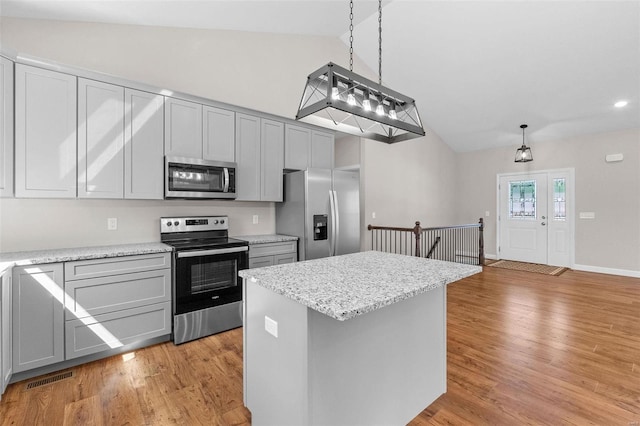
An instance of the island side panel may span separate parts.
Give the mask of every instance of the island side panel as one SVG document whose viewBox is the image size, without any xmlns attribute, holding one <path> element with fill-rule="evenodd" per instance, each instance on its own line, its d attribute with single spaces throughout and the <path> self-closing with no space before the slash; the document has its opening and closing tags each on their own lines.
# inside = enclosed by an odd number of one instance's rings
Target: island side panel
<svg viewBox="0 0 640 426">
<path fill-rule="evenodd" d="M 244 399 L 246 407 L 252 412 L 252 426 L 271 425 L 308 425 L 307 414 L 308 401 L 307 362 L 307 308 L 296 302 L 253 283 L 249 280 L 245 280 L 245 319 L 244 328 L 245 342 Z M 277 338 L 265 330 L 265 315 L 277 322 Z"/>
<path fill-rule="evenodd" d="M 309 309 L 309 425 L 369 425 L 406 424 L 446 391 L 446 285 L 403 301 L 343 322 Z"/>
</svg>

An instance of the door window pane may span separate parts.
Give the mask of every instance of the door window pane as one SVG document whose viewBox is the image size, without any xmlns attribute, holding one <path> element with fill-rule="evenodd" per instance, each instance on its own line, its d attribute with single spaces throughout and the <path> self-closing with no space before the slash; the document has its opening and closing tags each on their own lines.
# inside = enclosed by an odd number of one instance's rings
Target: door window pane
<svg viewBox="0 0 640 426">
<path fill-rule="evenodd" d="M 536 219 L 536 180 L 528 180 L 526 181 L 513 181 L 509 182 L 509 215 L 511 219 Z"/>
<path fill-rule="evenodd" d="M 554 214 L 553 219 L 562 221 L 566 220 L 566 182 L 565 178 L 554 178 L 554 191 L 553 195 L 554 207 Z"/>
</svg>

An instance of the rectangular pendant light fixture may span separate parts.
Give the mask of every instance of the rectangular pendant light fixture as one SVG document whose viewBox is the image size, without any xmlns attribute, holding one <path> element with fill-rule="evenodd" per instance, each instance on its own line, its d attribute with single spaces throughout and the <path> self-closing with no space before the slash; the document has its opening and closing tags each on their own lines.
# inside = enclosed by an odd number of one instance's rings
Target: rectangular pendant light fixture
<svg viewBox="0 0 640 426">
<path fill-rule="evenodd" d="M 380 84 L 330 62 L 309 75 L 297 113 L 296 119 L 341 132 L 387 143 L 393 143 L 424 136 L 425 134 L 419 114 L 413 99 L 385 87 Z"/>
</svg>

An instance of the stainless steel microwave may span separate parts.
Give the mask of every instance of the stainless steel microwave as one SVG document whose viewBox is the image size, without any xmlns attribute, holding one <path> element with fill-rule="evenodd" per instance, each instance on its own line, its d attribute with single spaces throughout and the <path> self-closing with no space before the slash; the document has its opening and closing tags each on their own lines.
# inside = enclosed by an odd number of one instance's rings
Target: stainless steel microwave
<svg viewBox="0 0 640 426">
<path fill-rule="evenodd" d="M 198 159 L 178 157 L 165 157 L 165 199 L 177 198 L 182 199 L 190 199 L 194 198 L 205 199 L 236 199 L 236 163 L 212 161 Z"/>
</svg>

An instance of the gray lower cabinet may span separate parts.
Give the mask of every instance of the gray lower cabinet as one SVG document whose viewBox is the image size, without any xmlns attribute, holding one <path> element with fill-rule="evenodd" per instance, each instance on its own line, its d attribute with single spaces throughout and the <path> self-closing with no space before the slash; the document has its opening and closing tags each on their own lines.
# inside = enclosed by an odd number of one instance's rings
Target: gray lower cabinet
<svg viewBox="0 0 640 426">
<path fill-rule="evenodd" d="M 11 296 L 12 292 L 12 280 L 11 271 L 7 271 L 1 276 L 0 285 L 0 374 L 0 400 L 8 384 L 12 374 L 12 300 Z"/>
<path fill-rule="evenodd" d="M 104 314 L 69 320 L 65 322 L 65 337 L 66 359 L 71 359 L 121 347 L 136 342 L 171 333 L 171 306 L 170 301 L 158 304 L 138 307 Z"/>
<path fill-rule="evenodd" d="M 13 305 L 13 342 L 13 373 L 16 373 L 64 361 L 64 293 L 63 264 L 59 263 L 13 267 Z"/>
<path fill-rule="evenodd" d="M 170 253 L 149 254 L 18 267 L 13 268 L 13 282 L 10 293 L 12 314 L 12 374 L 47 366 L 84 356 L 103 352 L 107 355 L 112 355 L 114 350 L 132 344 L 139 344 L 149 339 L 171 335 L 171 266 Z M 7 312 L 4 302 L 2 308 L 2 333 L 6 330 Z M 2 298 L 6 301 L 7 293 L 3 288 Z M 2 360 L 7 356 L 3 345 Z M 3 378 L 7 371 L 3 365 Z"/>
<path fill-rule="evenodd" d="M 66 359 L 71 359 L 120 347 L 171 333 L 171 279 L 170 258 L 168 253 L 71 262 L 65 263 L 65 341 Z M 83 276 L 91 278 L 77 278 Z"/>
<path fill-rule="evenodd" d="M 288 263 L 292 263 L 297 261 L 297 241 L 289 241 L 285 242 L 263 243 L 254 244 L 250 245 L 249 256 L 249 268 L 256 268 L 269 266 Z"/>
</svg>

